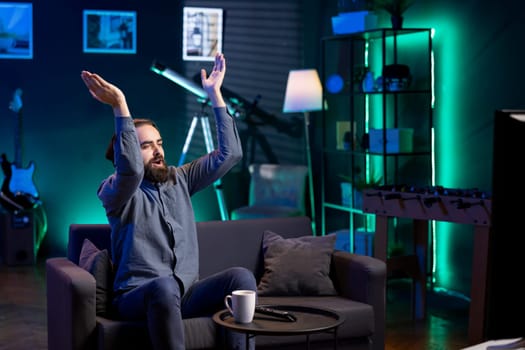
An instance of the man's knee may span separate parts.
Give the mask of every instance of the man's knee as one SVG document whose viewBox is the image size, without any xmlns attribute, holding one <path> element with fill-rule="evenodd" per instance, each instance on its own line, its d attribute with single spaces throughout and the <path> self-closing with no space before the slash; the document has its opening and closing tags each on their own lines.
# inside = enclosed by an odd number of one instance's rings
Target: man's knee
<svg viewBox="0 0 525 350">
<path fill-rule="evenodd" d="M 233 267 L 228 270 L 231 277 L 234 289 L 241 289 L 256 290 L 256 282 L 254 274 L 248 269 L 243 267 Z"/>
<path fill-rule="evenodd" d="M 147 295 L 149 299 L 152 301 L 171 304 L 175 303 L 178 304 L 181 296 L 181 292 L 179 284 L 174 277 L 170 276 L 155 278 L 150 284 Z"/>
</svg>

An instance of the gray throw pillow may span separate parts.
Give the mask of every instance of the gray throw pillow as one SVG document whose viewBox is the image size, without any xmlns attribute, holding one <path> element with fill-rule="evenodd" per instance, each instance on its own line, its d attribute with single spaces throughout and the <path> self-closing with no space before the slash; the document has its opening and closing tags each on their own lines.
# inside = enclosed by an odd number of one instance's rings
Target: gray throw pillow
<svg viewBox="0 0 525 350">
<path fill-rule="evenodd" d="M 285 239 L 276 233 L 266 230 L 263 237 L 264 273 L 257 287 L 258 296 L 304 296 L 327 295 L 336 295 L 337 293 L 329 275 L 332 255 L 336 239 L 336 235 L 318 236 L 306 236 Z"/>
<path fill-rule="evenodd" d="M 112 263 L 107 250 L 108 249 L 100 250 L 88 239 L 84 239 L 79 259 L 79 266 L 89 272 L 94 276 L 96 283 L 96 315 L 105 316 L 109 314 L 112 291 L 113 276 L 112 269 Z"/>
</svg>

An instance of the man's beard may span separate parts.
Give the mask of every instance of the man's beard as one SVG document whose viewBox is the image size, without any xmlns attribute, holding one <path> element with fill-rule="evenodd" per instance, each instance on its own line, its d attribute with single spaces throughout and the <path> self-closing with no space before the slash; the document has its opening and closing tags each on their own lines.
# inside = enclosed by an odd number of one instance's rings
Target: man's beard
<svg viewBox="0 0 525 350">
<path fill-rule="evenodd" d="M 167 181 L 168 177 L 168 168 L 163 159 L 163 163 L 161 167 L 152 165 L 157 160 L 153 159 L 152 158 L 145 166 L 145 178 L 151 182 L 156 183 L 163 183 Z"/>
</svg>

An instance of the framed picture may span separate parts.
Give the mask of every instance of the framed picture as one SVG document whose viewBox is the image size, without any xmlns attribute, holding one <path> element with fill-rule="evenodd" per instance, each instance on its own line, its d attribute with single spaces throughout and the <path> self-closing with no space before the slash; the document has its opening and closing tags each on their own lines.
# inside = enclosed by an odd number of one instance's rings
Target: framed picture
<svg viewBox="0 0 525 350">
<path fill-rule="evenodd" d="M 136 29 L 137 23 L 136 12 L 132 11 L 117 11 L 95 10 L 83 10 L 83 52 L 88 53 L 136 54 Z"/>
<path fill-rule="evenodd" d="M 32 11 L 32 3 L 10 3 L 0 2 L 0 58 L 21 59 L 33 59 L 33 34 Z"/>
<path fill-rule="evenodd" d="M 213 8 L 189 7 L 183 7 L 183 60 L 190 61 L 213 61 L 216 53 L 222 51 L 223 9 Z"/>
</svg>

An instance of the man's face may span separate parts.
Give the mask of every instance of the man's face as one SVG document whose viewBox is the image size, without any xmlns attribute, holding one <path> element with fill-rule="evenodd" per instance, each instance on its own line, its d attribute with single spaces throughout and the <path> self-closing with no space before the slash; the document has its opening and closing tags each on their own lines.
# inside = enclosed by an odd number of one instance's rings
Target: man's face
<svg viewBox="0 0 525 350">
<path fill-rule="evenodd" d="M 145 171 L 145 177 L 152 182 L 165 182 L 167 179 L 168 169 L 164 159 L 164 152 L 162 139 L 157 129 L 150 125 L 142 125 L 136 129 L 141 149 L 141 152 L 144 163 Z"/>
</svg>

